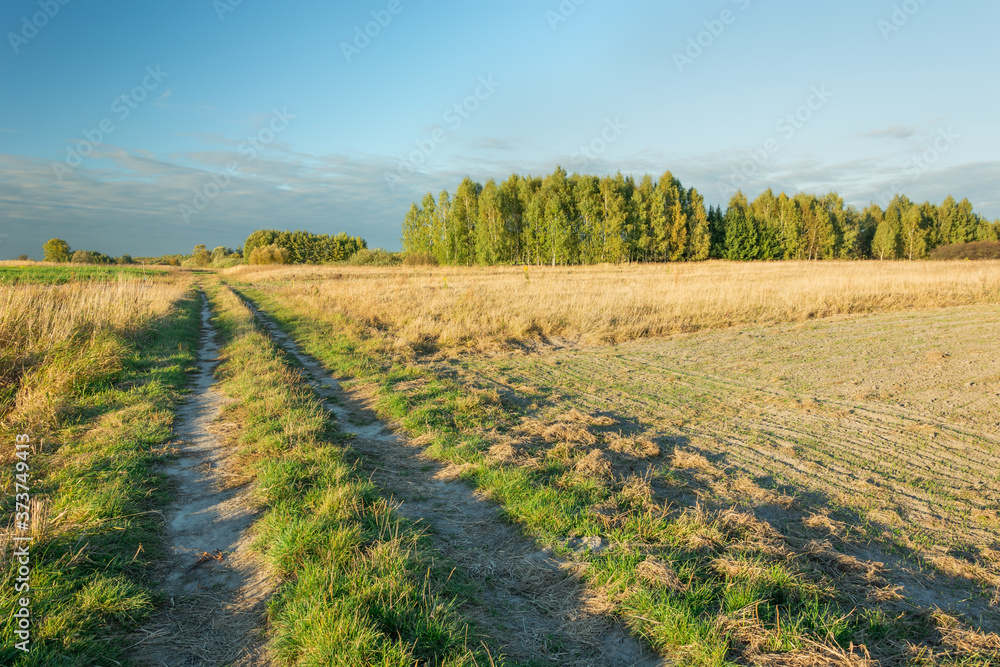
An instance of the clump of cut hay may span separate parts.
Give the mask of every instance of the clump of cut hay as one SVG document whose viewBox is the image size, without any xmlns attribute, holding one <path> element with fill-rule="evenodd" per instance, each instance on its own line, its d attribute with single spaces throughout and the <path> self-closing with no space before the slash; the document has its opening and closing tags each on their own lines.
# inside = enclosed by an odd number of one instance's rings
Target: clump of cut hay
<svg viewBox="0 0 1000 667">
<path fill-rule="evenodd" d="M 726 482 L 727 486 L 726 493 L 729 497 L 741 499 L 749 499 L 755 506 L 772 505 L 786 510 L 794 508 L 795 503 L 794 497 L 784 494 L 780 494 L 768 489 L 763 489 L 748 477 L 740 477 L 731 482 Z"/>
<path fill-rule="evenodd" d="M 642 459 L 655 457 L 661 455 L 661 449 L 658 445 L 648 438 L 643 436 L 623 436 L 620 434 L 610 434 L 608 438 L 609 449 L 615 452 Z"/>
<path fill-rule="evenodd" d="M 584 445 L 591 445 L 596 444 L 597 438 L 587 427 L 574 422 L 564 421 L 549 423 L 536 419 L 525 419 L 515 430 L 518 434 L 547 443 L 561 442 Z"/>
<path fill-rule="evenodd" d="M 704 551 L 713 550 L 726 539 L 720 530 L 717 522 L 699 504 L 693 508 L 689 508 L 684 511 L 673 524 L 679 542 L 688 549 L 692 551 Z"/>
<path fill-rule="evenodd" d="M 636 573 L 642 580 L 662 587 L 673 593 L 685 593 L 690 586 L 683 582 L 675 570 L 667 564 L 653 557 L 649 556 L 637 566 Z"/>
<path fill-rule="evenodd" d="M 880 663 L 872 659 L 864 648 L 851 646 L 849 650 L 808 642 L 812 644 L 812 648 L 783 654 L 763 653 L 749 656 L 751 664 L 760 667 L 877 667 Z M 864 654 L 855 653 L 855 650 L 862 650 Z"/>
<path fill-rule="evenodd" d="M 674 468 L 686 470 L 693 470 L 717 478 L 722 476 L 721 472 L 702 455 L 676 448 L 671 460 L 671 464 Z"/>
<path fill-rule="evenodd" d="M 823 530 L 832 535 L 842 535 L 846 527 L 845 523 L 831 519 L 827 514 L 817 511 L 802 520 L 803 524 L 807 527 L 816 530 Z"/>
<path fill-rule="evenodd" d="M 752 514 L 731 509 L 726 509 L 719 514 L 718 521 L 723 530 L 732 535 L 737 536 L 771 540 L 778 539 L 782 536 L 768 523 L 758 519 Z"/>
<path fill-rule="evenodd" d="M 612 468 L 611 463 L 600 449 L 592 449 L 585 457 L 578 461 L 575 467 L 576 471 L 582 473 L 600 477 L 608 476 Z"/>
<path fill-rule="evenodd" d="M 950 555 L 945 554 L 932 556 L 928 560 L 938 570 L 951 577 L 961 578 L 987 586 L 1000 588 L 1000 577 L 983 568 Z"/>
<path fill-rule="evenodd" d="M 739 560 L 728 557 L 714 559 L 711 563 L 711 567 L 718 573 L 731 579 L 754 581 L 764 576 L 766 572 L 759 564 L 743 560 Z"/>
<path fill-rule="evenodd" d="M 962 655 L 975 656 L 989 656 L 1000 660 L 1000 635 L 993 633 L 988 634 L 974 631 L 967 629 L 958 619 L 938 610 L 930 616 L 937 627 L 942 639 L 942 644 Z"/>
<path fill-rule="evenodd" d="M 884 588 L 888 586 L 888 582 L 881 576 L 884 569 L 884 563 L 869 561 L 862 561 L 854 557 L 837 551 L 828 540 L 811 540 L 804 545 L 803 551 L 813 560 L 822 564 L 834 572 L 860 579 L 859 583 Z"/>
<path fill-rule="evenodd" d="M 647 479 L 632 474 L 626 479 L 622 487 L 621 493 L 624 499 L 633 505 L 638 506 L 645 506 L 651 502 L 653 495 L 653 490 Z"/>
<path fill-rule="evenodd" d="M 581 423 L 594 426 L 609 426 L 617 423 L 614 419 L 608 416 L 603 416 L 595 417 L 582 412 L 574 407 L 559 418 L 559 421 Z"/>
<path fill-rule="evenodd" d="M 515 461 L 517 458 L 517 452 L 513 446 L 507 442 L 503 442 L 490 447 L 488 451 L 488 457 L 492 460 L 505 463 L 509 463 Z"/>
</svg>

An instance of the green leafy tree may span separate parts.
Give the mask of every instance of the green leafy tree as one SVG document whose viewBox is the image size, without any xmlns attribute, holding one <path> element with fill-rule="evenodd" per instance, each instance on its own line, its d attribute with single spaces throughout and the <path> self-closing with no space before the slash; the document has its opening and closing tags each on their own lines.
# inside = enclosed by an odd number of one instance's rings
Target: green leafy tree
<svg viewBox="0 0 1000 667">
<path fill-rule="evenodd" d="M 694 187 L 688 191 L 687 199 L 688 203 L 688 211 L 687 216 L 689 225 L 688 244 L 686 259 L 690 261 L 702 261 L 709 258 L 711 249 L 711 233 L 709 219 L 705 207 L 703 198 Z"/>
<path fill-rule="evenodd" d="M 448 242 L 452 263 L 460 265 L 471 264 L 475 259 L 475 228 L 478 215 L 478 199 L 482 186 L 466 177 L 459 186 L 448 214 Z"/>
<path fill-rule="evenodd" d="M 210 266 L 212 259 L 211 253 L 209 252 L 204 244 L 199 244 L 194 247 L 192 254 L 192 260 L 196 266 L 203 267 Z"/>
<path fill-rule="evenodd" d="M 688 218 L 690 213 L 687 200 L 687 195 L 680 182 L 668 170 L 660 178 L 656 186 L 659 200 L 656 212 L 659 213 L 659 206 L 662 206 L 662 220 L 658 218 L 653 221 L 655 242 L 659 257 L 664 261 L 677 261 L 683 258 L 688 250 Z"/>
<path fill-rule="evenodd" d="M 634 193 L 634 206 L 636 217 L 636 224 L 633 234 L 633 239 L 637 257 L 643 261 L 657 260 L 656 235 L 654 228 L 654 217 L 663 216 L 663 202 L 659 199 L 659 194 L 651 176 L 646 174 L 641 179 Z"/>
<path fill-rule="evenodd" d="M 600 182 L 602 228 L 601 232 L 603 241 L 602 245 L 601 262 L 621 263 L 628 260 L 628 238 L 630 213 L 626 181 L 620 172 L 614 177 L 603 177 Z"/>
<path fill-rule="evenodd" d="M 367 242 L 359 237 L 349 237 L 344 231 L 332 237 L 328 234 L 318 235 L 303 231 L 256 230 L 244 242 L 242 256 L 248 260 L 255 249 L 274 245 L 288 250 L 288 263 L 314 263 L 345 261 L 361 249 L 367 248 Z"/>
<path fill-rule="evenodd" d="M 782 249 L 781 258 L 788 260 L 799 260 L 804 258 L 803 227 L 803 215 L 799 200 L 789 197 L 783 191 L 777 199 L 778 211 L 777 210 L 778 220 L 777 225 L 780 231 L 780 237 Z"/>
<path fill-rule="evenodd" d="M 434 254 L 440 265 L 452 263 L 452 249 L 449 242 L 448 231 L 448 223 L 451 207 L 451 199 L 447 190 L 442 190 L 439 196 L 438 203 L 432 221 L 432 246 Z"/>
<path fill-rule="evenodd" d="M 504 205 L 504 227 L 503 232 L 508 240 L 505 246 L 507 257 L 512 263 L 519 263 L 523 261 L 523 250 L 521 243 L 523 236 L 522 232 L 524 223 L 524 203 L 521 197 L 522 190 L 521 185 L 522 180 L 517 174 L 513 174 L 500 185 L 500 195 Z"/>
<path fill-rule="evenodd" d="M 725 214 L 725 258 L 734 261 L 745 261 L 758 259 L 759 253 L 759 243 L 758 230 L 750 206 L 746 197 L 741 191 L 737 191 L 731 199 Z"/>
<path fill-rule="evenodd" d="M 594 264 L 602 261 L 605 239 L 602 212 L 602 204 L 600 182 L 597 176 L 588 176 L 574 175 L 571 179 L 573 183 L 573 194 L 579 218 L 580 248 L 581 261 L 588 264 Z"/>
<path fill-rule="evenodd" d="M 78 250 L 72 253 L 70 261 L 75 264 L 96 264 L 94 253 L 84 250 Z"/>
<path fill-rule="evenodd" d="M 575 263 L 578 257 L 579 236 L 576 227 L 577 218 L 572 197 L 572 192 L 567 173 L 563 168 L 557 167 L 555 171 L 543 180 L 541 191 L 543 224 L 547 254 L 546 260 L 553 265 Z"/>
<path fill-rule="evenodd" d="M 710 258 L 716 259 L 723 258 L 725 253 L 725 218 L 720 207 L 710 206 L 708 213 L 710 236 Z"/>
<path fill-rule="evenodd" d="M 928 238 L 931 220 L 928 209 L 929 205 L 918 206 L 914 204 L 910 206 L 903 212 L 901 220 L 901 227 L 903 247 L 903 254 L 909 261 L 925 258 L 928 250 Z"/>
<path fill-rule="evenodd" d="M 877 227 L 872 242 L 872 257 L 881 260 L 894 260 L 903 257 L 902 212 L 911 205 L 908 199 L 897 195 L 889 205 Z"/>
<path fill-rule="evenodd" d="M 288 249 L 275 244 L 265 246 L 257 246 L 251 252 L 248 259 L 248 263 L 254 265 L 289 264 L 291 259 L 291 254 Z"/>
<path fill-rule="evenodd" d="M 769 187 L 751 205 L 751 211 L 758 230 L 758 259 L 769 260 L 783 258 L 784 253 L 783 232 L 780 213 L 780 202 Z"/>
<path fill-rule="evenodd" d="M 478 199 L 478 218 L 475 229 L 476 235 L 475 245 L 476 251 L 476 261 L 483 265 L 493 265 L 508 261 L 510 256 L 506 234 L 507 204 L 503 193 L 494 180 L 490 179 L 483 188 Z"/>
<path fill-rule="evenodd" d="M 431 247 L 428 231 L 423 226 L 423 211 L 414 203 L 410 207 L 404 219 L 401 242 L 404 253 L 419 253 L 428 251 Z"/>
<path fill-rule="evenodd" d="M 542 178 L 527 177 L 521 181 L 521 199 L 524 208 L 522 230 L 522 245 L 523 261 L 528 264 L 541 264 L 544 260 L 546 255 L 544 227 L 544 200 L 541 194 Z"/>
<path fill-rule="evenodd" d="M 43 244 L 44 261 L 61 263 L 70 262 L 72 251 L 68 243 L 62 239 L 54 238 Z"/>
</svg>

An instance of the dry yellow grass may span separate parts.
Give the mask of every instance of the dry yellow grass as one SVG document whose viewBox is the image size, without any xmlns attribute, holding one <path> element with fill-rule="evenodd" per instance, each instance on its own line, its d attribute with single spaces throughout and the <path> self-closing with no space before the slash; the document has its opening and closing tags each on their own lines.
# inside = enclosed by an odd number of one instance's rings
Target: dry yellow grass
<svg viewBox="0 0 1000 667">
<path fill-rule="evenodd" d="M 64 398 L 77 385 L 113 372 L 123 361 L 123 339 L 147 327 L 158 318 L 167 314 L 189 285 L 189 277 L 179 274 L 173 278 L 153 281 L 80 282 L 61 285 L 21 285 L 13 287 L 0 287 L 0 416 L 8 427 L 14 422 L 39 426 L 49 424 L 58 414 Z"/>
<path fill-rule="evenodd" d="M 300 301 L 307 309 L 341 314 L 401 348 L 422 351 L 467 347 L 483 351 L 505 349 L 514 344 L 544 341 L 600 344 L 743 324 L 797 321 L 843 314 L 1000 302 L 1000 262 L 822 262 L 740 263 L 710 262 L 693 264 L 542 268 L 493 267 L 485 268 L 250 267 L 245 265 L 222 272 L 230 280 L 271 284 L 284 298 Z"/>
</svg>

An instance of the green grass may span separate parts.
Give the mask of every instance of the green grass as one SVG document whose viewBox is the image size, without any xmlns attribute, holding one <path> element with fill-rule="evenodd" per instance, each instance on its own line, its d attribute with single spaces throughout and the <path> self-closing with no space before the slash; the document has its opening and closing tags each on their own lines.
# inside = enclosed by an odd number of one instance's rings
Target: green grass
<svg viewBox="0 0 1000 667">
<path fill-rule="evenodd" d="M 199 331 L 199 301 L 189 292 L 172 313 L 133 338 L 119 341 L 125 353 L 114 373 L 76 388 L 40 451 L 30 457 L 32 496 L 49 498 L 50 524 L 43 537 L 31 545 L 31 607 L 33 619 L 31 652 L 25 654 L 13 648 L 14 568 L 6 568 L 0 577 L 0 664 L 26 666 L 110 664 L 126 660 L 126 635 L 152 611 L 157 600 L 156 583 L 148 578 L 152 566 L 162 555 L 162 520 L 156 511 L 169 501 L 164 478 L 154 467 L 166 460 L 174 413 L 194 363 Z M 13 489 L 13 464 L 0 469 L 0 481 L 5 489 Z M 5 498 L 2 509 L 9 516 L 13 509 L 12 498 Z M 4 432 L 4 447 L 13 442 L 13 435 Z"/>
<path fill-rule="evenodd" d="M 449 563 L 432 553 L 428 540 L 395 514 L 371 483 L 360 476 L 344 448 L 345 439 L 292 360 L 256 326 L 250 313 L 228 289 L 213 287 L 211 297 L 222 342 L 218 372 L 221 390 L 235 400 L 225 408 L 225 420 L 237 423 L 238 456 L 248 476 L 255 480 L 255 499 L 264 512 L 253 527 L 254 548 L 281 583 L 269 603 L 269 629 L 272 658 L 283 665 L 376 665 L 389 666 L 436 665 L 452 667 L 492 664 L 474 631 L 457 610 L 469 592 L 467 580 Z"/>
<path fill-rule="evenodd" d="M 490 444 L 483 431 L 509 428 L 524 414 L 518 406 L 505 404 L 490 395 L 397 358 L 386 343 L 366 335 L 362 327 L 340 316 L 296 310 L 295 305 L 266 290 L 248 288 L 242 290 L 308 353 L 323 362 L 333 374 L 377 387 L 379 413 L 400 422 L 414 435 L 430 436 L 427 453 L 439 459 L 465 465 L 465 479 L 488 493 L 512 520 L 543 544 L 559 549 L 570 538 L 599 534 L 612 543 L 629 546 L 607 552 L 575 554 L 589 562 L 586 578 L 609 597 L 634 632 L 680 665 L 723 667 L 745 658 L 746 642 L 760 640 L 759 651 L 781 653 L 806 650 L 815 642 L 847 651 L 851 643 L 867 642 L 875 655 L 880 647 L 889 664 L 921 664 L 904 660 L 905 642 L 936 644 L 934 627 L 914 630 L 911 614 L 895 615 L 904 621 L 886 623 L 873 616 L 878 605 L 859 611 L 856 598 L 838 588 L 837 575 L 793 550 L 777 556 L 773 549 L 786 547 L 780 538 L 763 537 L 741 525 L 728 523 L 722 514 L 674 507 L 670 511 L 630 508 L 630 500 L 616 480 L 599 480 L 578 474 L 564 462 L 549 460 L 534 468 L 507 465 L 490 460 L 484 453 Z M 676 572 L 684 586 L 670 586 L 642 574 L 640 564 L 651 558 Z M 627 509 L 624 524 L 608 528 L 599 525 L 591 509 L 610 502 Z M 714 564 L 720 557 L 757 565 L 732 574 L 722 574 Z M 754 622 L 749 638 L 738 626 L 749 612 Z M 946 649 L 926 664 L 952 664 Z M 399 382 L 412 380 L 405 391 L 396 389 Z"/>
<path fill-rule="evenodd" d="M 149 269 L 143 267 L 119 266 L 0 266 L 0 285 L 37 284 L 62 284 L 81 281 L 100 281 L 115 280 L 119 278 L 153 277 L 167 274 L 166 270 Z"/>
</svg>

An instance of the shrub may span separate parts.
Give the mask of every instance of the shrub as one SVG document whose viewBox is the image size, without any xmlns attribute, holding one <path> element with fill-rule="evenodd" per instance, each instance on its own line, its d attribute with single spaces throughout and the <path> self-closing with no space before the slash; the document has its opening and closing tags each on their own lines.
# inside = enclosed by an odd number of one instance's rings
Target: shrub
<svg viewBox="0 0 1000 667">
<path fill-rule="evenodd" d="M 968 243 L 940 246 L 934 249 L 931 254 L 931 259 L 936 260 L 995 260 L 1000 259 L 1000 241 L 978 241 Z"/>
<path fill-rule="evenodd" d="M 95 263 L 94 255 L 90 251 L 82 250 L 78 250 L 72 253 L 70 261 L 75 264 L 91 264 Z"/>
<path fill-rule="evenodd" d="M 399 254 L 390 252 L 380 248 L 372 250 L 362 248 L 356 252 L 347 260 L 347 264 L 354 266 L 391 266 L 400 264 L 401 260 Z"/>
<path fill-rule="evenodd" d="M 402 263 L 406 266 L 438 266 L 439 262 L 436 256 L 430 252 L 409 252 L 404 253 Z"/>
<path fill-rule="evenodd" d="M 252 250 L 248 259 L 249 264 L 267 265 L 276 264 L 288 264 L 290 261 L 290 253 L 287 249 L 274 244 L 257 247 Z"/>
</svg>

